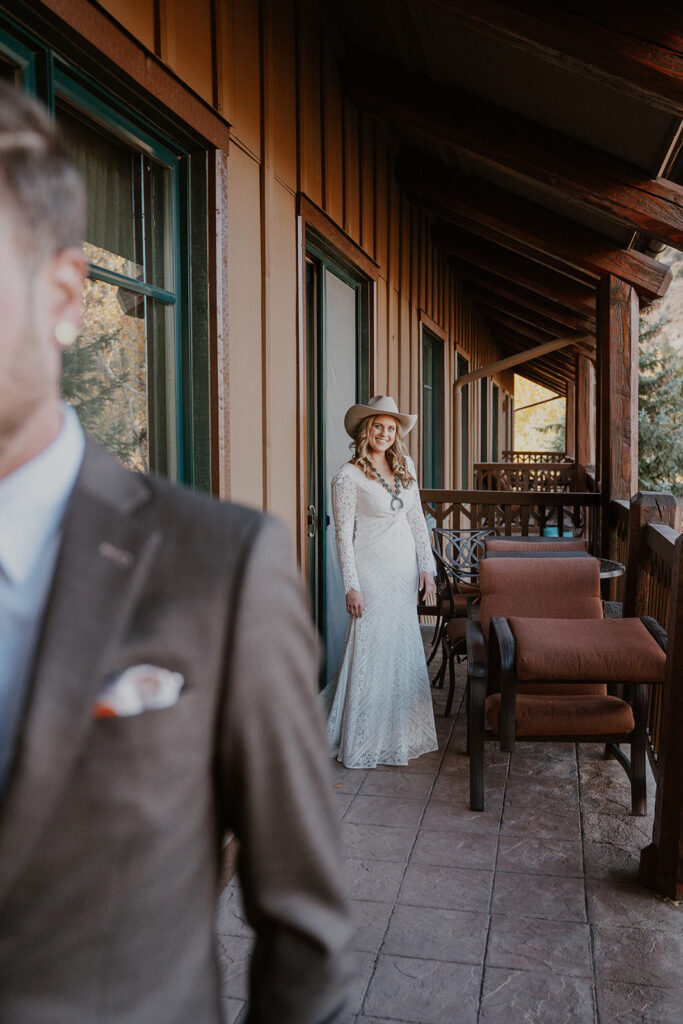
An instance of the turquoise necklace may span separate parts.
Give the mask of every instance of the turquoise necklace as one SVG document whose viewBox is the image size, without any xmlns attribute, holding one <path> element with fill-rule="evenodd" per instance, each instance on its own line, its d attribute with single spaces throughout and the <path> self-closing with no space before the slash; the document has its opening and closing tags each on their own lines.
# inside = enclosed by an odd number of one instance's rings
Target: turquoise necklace
<svg viewBox="0 0 683 1024">
<path fill-rule="evenodd" d="M 401 487 L 399 478 L 394 474 L 395 491 L 387 483 L 377 469 L 373 466 L 374 471 L 383 487 L 387 490 L 391 497 L 390 507 L 395 516 L 399 509 L 403 507 L 403 501 L 400 496 Z"/>
</svg>

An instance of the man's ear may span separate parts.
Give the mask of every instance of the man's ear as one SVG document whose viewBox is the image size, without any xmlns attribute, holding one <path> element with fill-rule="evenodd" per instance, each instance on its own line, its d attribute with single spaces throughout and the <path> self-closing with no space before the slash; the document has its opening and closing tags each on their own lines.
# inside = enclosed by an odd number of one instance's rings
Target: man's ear
<svg viewBox="0 0 683 1024">
<path fill-rule="evenodd" d="M 49 312 L 52 336 L 60 333 L 58 325 L 62 325 L 62 333 L 64 333 L 64 325 L 73 325 L 73 340 L 75 340 L 82 320 L 83 288 L 87 272 L 87 263 L 82 250 L 76 246 L 63 249 L 56 253 L 50 264 L 48 272 L 49 300 Z"/>
</svg>

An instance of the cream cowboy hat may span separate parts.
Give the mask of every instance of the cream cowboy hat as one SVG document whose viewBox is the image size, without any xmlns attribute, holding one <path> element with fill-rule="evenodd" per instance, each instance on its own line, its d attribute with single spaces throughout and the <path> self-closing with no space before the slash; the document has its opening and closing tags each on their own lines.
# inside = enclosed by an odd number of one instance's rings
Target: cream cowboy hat
<svg viewBox="0 0 683 1024">
<path fill-rule="evenodd" d="M 409 432 L 414 426 L 417 421 L 417 415 L 400 413 L 393 398 L 383 395 L 371 397 L 367 405 L 359 404 L 350 407 L 344 418 L 344 427 L 349 435 L 354 439 L 358 427 L 362 420 L 370 416 L 387 415 L 392 416 L 400 423 L 404 433 Z"/>
</svg>

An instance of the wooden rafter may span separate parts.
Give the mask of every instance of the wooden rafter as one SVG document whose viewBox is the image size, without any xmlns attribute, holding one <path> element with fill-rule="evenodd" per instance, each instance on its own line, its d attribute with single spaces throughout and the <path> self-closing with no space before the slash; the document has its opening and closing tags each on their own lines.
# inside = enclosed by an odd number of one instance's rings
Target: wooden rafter
<svg viewBox="0 0 683 1024">
<path fill-rule="evenodd" d="M 478 289 L 490 295 L 496 296 L 497 300 L 506 300 L 511 304 L 511 308 L 524 308 L 535 314 L 538 314 L 562 327 L 570 330 L 585 331 L 595 328 L 595 317 L 581 315 L 561 304 L 540 297 L 533 292 L 511 284 L 502 277 L 472 265 L 465 260 L 457 260 L 451 259 L 450 265 L 454 273 Z"/>
<path fill-rule="evenodd" d="M 629 16 L 627 3 L 608 0 L 586 4 L 573 4 L 571 10 L 555 3 L 516 0 L 514 6 L 497 0 L 426 0 L 430 5 L 458 15 L 459 20 L 520 49 L 538 54 L 551 63 L 601 79 L 616 87 L 625 95 L 647 101 L 651 105 L 680 117 L 683 109 L 683 18 L 670 9 L 664 14 L 653 4 L 638 4 L 637 23 Z"/>
<path fill-rule="evenodd" d="M 576 338 L 573 336 L 557 339 L 524 351 L 511 355 L 487 365 L 478 368 L 463 375 L 455 380 L 454 385 L 456 390 L 466 383 L 491 374 L 515 367 L 559 349 L 567 347 L 575 343 Z"/>
<path fill-rule="evenodd" d="M 575 353 L 583 348 L 583 343 L 577 338 L 571 346 L 533 359 L 525 366 L 524 373 L 531 378 L 533 374 L 537 374 L 534 378 L 547 385 L 565 390 L 569 381 L 573 381 L 575 376 Z M 519 333 L 512 328 L 491 322 L 494 335 L 506 353 L 512 354 L 529 349 L 530 345 L 539 345 L 537 341 Z"/>
<path fill-rule="evenodd" d="M 563 325 L 555 318 L 551 318 L 534 310 L 529 306 L 501 296 L 483 287 L 474 285 L 469 288 L 470 293 L 476 302 L 481 306 L 496 313 L 505 315 L 516 322 L 542 331 L 556 337 L 571 330 L 582 330 L 586 333 L 594 333 L 594 328 L 590 328 L 586 325 L 581 326 Z"/>
<path fill-rule="evenodd" d="M 397 165 L 398 180 L 406 190 L 419 198 L 421 204 L 443 219 L 495 243 L 575 278 L 585 284 L 595 286 L 601 277 L 610 272 L 633 286 L 648 301 L 665 294 L 671 279 L 669 269 L 647 255 L 617 248 L 613 241 L 533 203 L 528 202 L 504 190 L 481 181 L 456 174 L 435 161 L 420 157 L 401 158 Z"/>
<path fill-rule="evenodd" d="M 434 142 L 463 153 L 509 175 L 561 195 L 579 207 L 601 213 L 614 222 L 683 249 L 683 187 L 664 179 L 652 179 L 641 169 L 496 105 L 451 87 L 437 85 L 425 77 L 409 73 L 397 62 L 386 60 L 375 54 L 362 53 L 342 64 L 342 80 L 347 96 L 366 110 L 419 133 Z"/>
<path fill-rule="evenodd" d="M 521 289 L 526 293 L 537 295 L 594 321 L 596 314 L 596 300 L 595 285 L 585 285 L 553 270 L 548 269 L 537 262 L 523 257 L 500 245 L 492 244 L 481 238 L 448 225 L 435 226 L 432 236 L 435 243 L 460 262 L 481 270 Z"/>
</svg>

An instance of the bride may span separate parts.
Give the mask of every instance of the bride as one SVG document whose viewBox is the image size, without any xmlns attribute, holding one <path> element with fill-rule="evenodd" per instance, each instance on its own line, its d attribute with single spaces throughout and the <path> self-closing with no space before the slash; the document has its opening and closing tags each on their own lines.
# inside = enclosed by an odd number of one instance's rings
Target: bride
<svg viewBox="0 0 683 1024">
<path fill-rule="evenodd" d="M 415 468 L 401 438 L 416 424 L 417 416 L 400 413 L 392 397 L 376 396 L 366 405 L 354 405 L 347 411 L 343 425 L 355 444 L 355 454 L 332 479 L 332 498 L 338 554 L 350 618 L 339 669 L 323 694 L 329 714 L 327 729 L 333 755 L 348 768 L 372 768 L 379 763 L 399 765 L 437 747 L 429 681 L 417 615 L 417 592 L 434 593 L 434 564 L 427 527 L 421 507 Z"/>
</svg>

